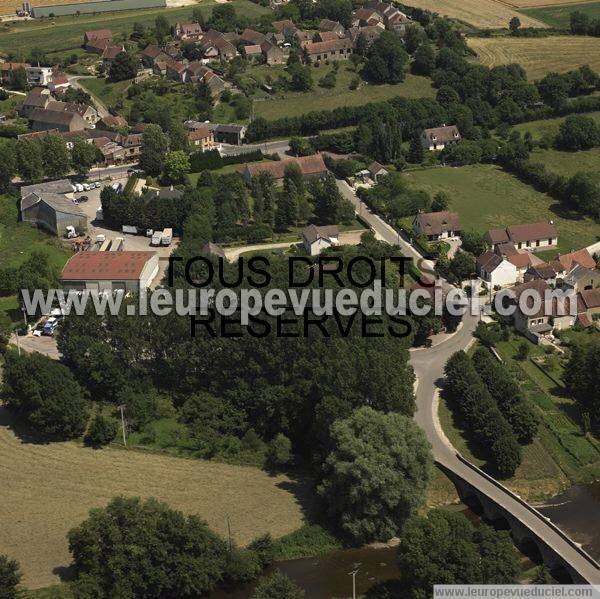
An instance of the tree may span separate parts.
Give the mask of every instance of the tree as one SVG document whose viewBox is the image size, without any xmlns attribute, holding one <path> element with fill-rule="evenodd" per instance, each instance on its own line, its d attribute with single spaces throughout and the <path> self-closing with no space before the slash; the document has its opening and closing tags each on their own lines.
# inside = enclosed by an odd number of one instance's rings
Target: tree
<svg viewBox="0 0 600 599">
<path fill-rule="evenodd" d="M 398 83 L 404 80 L 405 68 L 409 61 L 409 57 L 403 46 L 401 38 L 394 31 L 383 31 L 379 37 L 373 42 L 367 53 L 367 61 L 363 69 L 363 75 L 368 79 L 375 83 L 388 83 L 393 84 Z"/>
<path fill-rule="evenodd" d="M 84 176 L 88 174 L 90 169 L 99 159 L 99 150 L 95 144 L 88 144 L 82 137 L 77 137 L 73 142 L 73 146 L 71 152 L 71 159 L 73 167 L 77 173 Z"/>
<path fill-rule="evenodd" d="M 413 164 L 421 164 L 423 161 L 425 156 L 425 152 L 419 135 L 414 135 L 410 142 L 409 151 L 407 157 L 408 161 Z"/>
<path fill-rule="evenodd" d="M 570 115 L 560 125 L 558 134 L 554 141 L 558 149 L 573 151 L 586 150 L 594 147 L 600 144 L 600 129 L 595 120 L 590 117 L 583 115 Z"/>
<path fill-rule="evenodd" d="M 530 350 L 528 343 L 526 341 L 522 341 L 518 346 L 517 359 L 521 361 L 525 361 L 527 358 L 529 354 L 529 350 Z"/>
<path fill-rule="evenodd" d="M 165 173 L 173 183 L 182 183 L 185 179 L 186 175 L 190 172 L 191 167 L 188 155 L 184 151 L 178 150 L 176 151 L 170 152 L 166 155 L 165 164 Z"/>
<path fill-rule="evenodd" d="M 22 66 L 18 68 L 10 71 L 10 74 L 8 80 L 8 86 L 12 89 L 18 91 L 26 91 L 28 88 L 28 83 L 26 71 Z"/>
<path fill-rule="evenodd" d="M 110 81 L 115 82 L 132 79 L 137 75 L 138 69 L 138 62 L 134 56 L 126 52 L 120 52 L 115 58 L 110 66 L 108 76 Z"/>
<path fill-rule="evenodd" d="M 0 144 L 0 193 L 3 193 L 7 191 L 11 184 L 12 179 L 17 171 L 18 155 L 16 142 L 9 140 L 5 140 L 5 143 Z"/>
<path fill-rule="evenodd" d="M 349 0 L 317 0 L 315 8 L 315 12 L 318 17 L 329 19 L 334 21 L 338 21 L 346 28 L 351 26 L 353 3 Z"/>
<path fill-rule="evenodd" d="M 309 139 L 298 137 L 291 137 L 289 144 L 291 153 L 296 156 L 306 156 L 311 155 L 315 153 L 315 149 Z"/>
<path fill-rule="evenodd" d="M 280 467 L 289 465 L 292 459 L 292 448 L 291 441 L 286 436 L 279 432 L 269 444 L 267 458 L 271 466 Z"/>
<path fill-rule="evenodd" d="M 120 597 L 140 597 L 151 598 L 170 597 L 191 598 L 199 596 L 211 590 L 226 577 L 227 559 L 227 545 L 196 516 L 185 516 L 152 498 L 142 502 L 139 498 L 116 497 L 104 508 L 92 509 L 87 519 L 67 534 L 76 574 L 74 585 L 76 596 L 92 596 L 100 598 Z"/>
<path fill-rule="evenodd" d="M 162 171 L 166 152 L 168 147 L 167 140 L 160 126 L 153 124 L 149 124 L 145 129 L 142 137 L 141 152 L 139 163 L 141 168 L 149 175 L 154 176 L 158 176 Z"/>
<path fill-rule="evenodd" d="M 171 28 L 168 20 L 162 14 L 156 17 L 154 25 L 155 32 L 158 42 L 162 43 L 166 37 L 170 34 Z"/>
<path fill-rule="evenodd" d="M 462 514 L 434 508 L 425 517 L 415 516 L 408 521 L 402 530 L 401 541 L 398 551 L 398 559 L 401 575 L 408 588 L 407 596 L 411 599 L 424 599 L 431 596 L 434 584 L 508 584 L 516 582 L 520 567 L 518 558 L 507 531 L 496 532 L 490 527 L 484 524 L 477 528 Z"/>
<path fill-rule="evenodd" d="M 438 212 L 442 211 L 447 210 L 451 202 L 450 195 L 443 191 L 438 191 L 435 195 L 432 201 L 431 208 L 432 212 Z"/>
<path fill-rule="evenodd" d="M 250 599 L 303 599 L 305 596 L 304 592 L 288 577 L 279 570 L 276 570 L 270 577 L 261 579 Z"/>
<path fill-rule="evenodd" d="M 419 45 L 414 55 L 414 60 L 411 67 L 414 74 L 425 76 L 430 76 L 435 68 L 435 52 L 431 44 L 427 42 L 424 42 Z"/>
<path fill-rule="evenodd" d="M 84 443 L 89 446 L 97 448 L 110 444 L 116 436 L 118 428 L 117 422 L 113 419 L 99 414 L 94 417 L 84 438 Z"/>
<path fill-rule="evenodd" d="M 462 232 L 461 237 L 461 247 L 464 251 L 469 252 L 475 256 L 479 256 L 485 252 L 488 248 L 488 245 L 483 235 L 479 232 L 470 230 Z"/>
<path fill-rule="evenodd" d="M 21 594 L 17 588 L 20 583 L 22 576 L 18 562 L 5 555 L 0 555 L 0 599 L 17 599 Z"/>
<path fill-rule="evenodd" d="M 0 394 L 9 410 L 21 417 L 38 432 L 47 437 L 54 439 L 68 439 L 80 436 L 85 428 L 88 416 L 88 406 L 84 392 L 66 366 L 38 353 L 18 355 L 14 352 L 8 352 L 5 357 L 4 380 Z"/>
<path fill-rule="evenodd" d="M 62 177 L 68 173 L 71 167 L 71 155 L 70 155 L 63 138 L 57 135 L 46 135 L 42 140 L 42 147 L 44 167 L 45 173 L 57 178 Z"/>
<path fill-rule="evenodd" d="M 291 77 L 290 82 L 290 89 L 294 91 L 299 91 L 303 92 L 312 90 L 313 84 L 311 66 L 303 66 L 300 64 L 293 64 L 287 67 L 287 70 Z"/>
<path fill-rule="evenodd" d="M 385 414 L 368 407 L 360 407 L 349 417 L 335 422 L 331 428 L 331 438 L 332 448 L 323 465 L 323 476 L 318 492 L 326 507 L 327 514 L 337 525 L 342 533 L 353 541 L 362 543 L 388 539 L 396 535 L 403 522 L 424 502 L 427 484 L 431 475 L 432 460 L 429 446 L 423 433 L 410 418 L 396 413 Z"/>
<path fill-rule="evenodd" d="M 569 84 L 565 77 L 557 73 L 550 73 L 537 83 L 538 90 L 543 101 L 548 105 L 555 109 L 562 107 L 567 100 L 569 92 Z"/>
<path fill-rule="evenodd" d="M 545 565 L 541 565 L 536 568 L 534 577 L 531 581 L 531 584 L 536 585 L 551 585 L 556 583 L 549 570 Z"/>
<path fill-rule="evenodd" d="M 583 12 L 579 11 L 574 11 L 570 13 L 570 25 L 571 33 L 575 35 L 587 35 L 589 31 L 590 27 L 590 19 L 589 15 Z"/>
<path fill-rule="evenodd" d="M 19 174 L 24 181 L 31 182 L 42 181 L 44 174 L 42 146 L 38 140 L 27 140 L 18 142 L 17 149 L 17 169 Z"/>
<path fill-rule="evenodd" d="M 515 16 L 511 19 L 509 23 L 509 28 L 512 36 L 513 35 L 517 35 L 518 31 L 521 26 L 521 22 L 519 18 Z"/>
</svg>

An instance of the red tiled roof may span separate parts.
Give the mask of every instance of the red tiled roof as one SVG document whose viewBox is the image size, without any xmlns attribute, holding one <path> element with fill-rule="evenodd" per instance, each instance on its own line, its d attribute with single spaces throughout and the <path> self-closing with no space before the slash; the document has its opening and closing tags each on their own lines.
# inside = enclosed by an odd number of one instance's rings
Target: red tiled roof
<svg viewBox="0 0 600 599">
<path fill-rule="evenodd" d="M 548 238 L 555 238 L 559 236 L 555 227 L 552 223 L 544 222 L 540 222 L 538 223 L 509 226 L 506 230 L 511 241 L 516 243 L 528 241 L 534 241 Z"/>
<path fill-rule="evenodd" d="M 85 32 L 85 36 L 88 41 L 107 40 L 112 39 L 112 31 L 108 29 L 100 29 L 98 30 L 89 31 Z"/>
<path fill-rule="evenodd" d="M 567 254 L 561 255 L 557 257 L 558 262 L 563 266 L 564 270 L 569 271 L 577 264 L 593 270 L 596 268 L 596 263 L 594 259 L 590 254 L 587 249 L 584 248 Z"/>
<path fill-rule="evenodd" d="M 427 139 L 432 140 L 435 138 L 435 141 L 444 143 L 450 141 L 454 141 L 461 138 L 460 133 L 456 125 L 451 125 L 449 126 L 445 125 L 440 127 L 425 129 L 425 134 Z"/>
<path fill-rule="evenodd" d="M 247 169 L 248 173 L 253 176 L 261 172 L 270 172 L 275 179 L 283 179 L 286 166 L 290 164 L 297 164 L 304 176 L 316 175 L 327 171 L 326 167 L 321 154 L 314 154 L 314 155 L 288 159 L 266 163 L 251 164 L 247 164 L 240 168 L 242 172 Z"/>
<path fill-rule="evenodd" d="M 421 213 L 416 216 L 416 221 L 422 233 L 426 235 L 438 235 L 443 232 L 456 231 L 461 231 L 462 229 L 458 213 L 446 211 L 439 211 L 441 212 L 425 213 Z"/>
<path fill-rule="evenodd" d="M 156 252 L 144 251 L 98 252 L 78 252 L 69 259 L 61 274 L 61 281 L 104 280 L 138 280 L 147 262 L 154 256 Z"/>
<path fill-rule="evenodd" d="M 309 55 L 320 54 L 327 53 L 343 49 L 347 50 L 352 49 L 352 43 L 350 39 L 346 38 L 320 42 L 309 42 L 303 43 L 303 47 Z"/>
<path fill-rule="evenodd" d="M 587 309 L 598 308 L 600 307 L 600 288 L 596 288 L 592 289 L 584 290 L 580 292 L 581 297 Z"/>
</svg>

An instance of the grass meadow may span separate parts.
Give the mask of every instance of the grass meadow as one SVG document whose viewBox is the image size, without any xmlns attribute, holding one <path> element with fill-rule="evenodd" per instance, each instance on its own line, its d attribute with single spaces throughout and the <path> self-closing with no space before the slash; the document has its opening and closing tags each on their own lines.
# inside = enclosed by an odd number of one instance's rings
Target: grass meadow
<svg viewBox="0 0 600 599">
<path fill-rule="evenodd" d="M 556 118 L 533 121 L 519 124 L 514 126 L 514 129 L 524 134 L 528 130 L 536 141 L 545 138 L 551 139 L 558 133 L 560 125 L 567 117 L 558 117 Z M 600 124 L 600 111 L 585 113 L 585 116 L 591 117 Z"/>
<path fill-rule="evenodd" d="M 562 3 L 554 0 L 551 6 L 547 6 L 548 2 L 545 0 L 534 0 L 536 3 L 534 7 L 525 0 L 520 0 L 519 5 L 526 8 L 520 8 L 519 11 L 529 17 L 545 23 L 550 27 L 561 28 L 569 28 L 570 22 L 570 15 L 572 12 L 579 11 L 588 15 L 593 19 L 600 18 L 600 2 L 595 1 L 579 3 L 580 2 L 566 2 Z"/>
<path fill-rule="evenodd" d="M 482 233 L 491 228 L 497 228 L 511 225 L 553 220 L 559 232 L 559 244 L 558 251 L 565 252 L 595 243 L 600 235 L 600 226 L 591 219 L 565 213 L 563 208 L 552 198 L 521 182 L 515 177 L 492 165 L 475 165 L 458 168 L 440 168 L 426 169 L 407 172 L 404 176 L 418 189 L 424 189 L 433 195 L 439 191 L 446 191 L 451 197 L 451 210 L 458 212 L 464 228 L 478 231 Z"/>
<path fill-rule="evenodd" d="M 317 110 L 329 110 L 344 106 L 357 106 L 372 102 L 384 101 L 396 96 L 411 98 L 434 97 L 435 93 L 428 78 L 407 74 L 405 81 L 398 84 L 370 85 L 361 81 L 359 89 L 349 90 L 350 83 L 357 75 L 348 61 L 340 64 L 335 87 L 330 89 L 318 86 L 318 81 L 331 70 L 334 66 L 322 64 L 312 69 L 313 73 L 314 89 L 307 93 L 287 92 L 268 97 L 261 93 L 261 100 L 254 100 L 254 114 L 270 120 L 293 116 Z M 274 80 L 283 73 L 283 68 L 263 67 L 256 67 L 246 72 L 246 76 L 250 76 L 262 83 L 269 73 Z"/>
</svg>

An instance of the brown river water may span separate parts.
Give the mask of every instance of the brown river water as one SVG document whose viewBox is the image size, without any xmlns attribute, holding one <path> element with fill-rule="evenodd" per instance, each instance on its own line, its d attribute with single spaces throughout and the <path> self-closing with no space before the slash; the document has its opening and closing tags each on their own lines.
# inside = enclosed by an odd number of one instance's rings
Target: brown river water
<svg viewBox="0 0 600 599">
<path fill-rule="evenodd" d="M 358 568 L 356 578 L 357 596 L 364 593 L 376 583 L 398 578 L 399 572 L 395 559 L 396 548 L 377 549 L 366 547 L 365 548 L 334 551 L 322 556 L 290 560 L 277 563 L 277 567 L 285 573 L 305 591 L 307 599 L 317 599 L 348 598 L 352 596 L 352 579 L 350 573 Z M 539 508 L 542 513 L 547 516 L 575 541 L 581 544 L 596 559 L 600 561 L 600 481 L 587 485 L 576 485 L 549 501 Z M 233 591 L 214 591 L 208 599 L 249 599 L 255 585 L 248 585 Z M 478 521 L 479 517 L 466 507 L 461 511 L 473 521 Z"/>
</svg>

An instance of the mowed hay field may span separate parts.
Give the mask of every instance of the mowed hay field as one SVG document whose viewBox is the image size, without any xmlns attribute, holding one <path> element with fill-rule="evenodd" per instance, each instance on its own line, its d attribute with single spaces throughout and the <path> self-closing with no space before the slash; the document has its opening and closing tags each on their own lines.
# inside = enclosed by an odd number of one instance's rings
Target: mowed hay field
<svg viewBox="0 0 600 599">
<path fill-rule="evenodd" d="M 557 36 L 541 38 L 470 38 L 468 42 L 470 47 L 477 53 L 477 61 L 489 67 L 513 63 L 518 63 L 525 69 L 530 80 L 539 79 L 549 72 L 565 72 L 579 67 L 586 63 L 596 70 L 600 69 L 600 38 L 581 36 Z"/>
<path fill-rule="evenodd" d="M 525 8 L 552 7 L 568 7 L 573 5 L 593 3 L 598 0 L 523 0 L 496 0 L 502 3 L 515 8 Z"/>
<path fill-rule="evenodd" d="M 6 426 L 0 426 L 0 480 L 1 496 L 0 519 L 0 554 L 7 554 L 20 562 L 24 575 L 23 584 L 29 588 L 40 588 L 60 581 L 54 569 L 67 567 L 71 560 L 66 537 L 67 532 L 86 518 L 90 508 L 104 506 L 116 495 L 155 497 L 188 514 L 196 514 L 206 520 L 214 531 L 226 537 L 228 515 L 230 519 L 232 533 L 237 543 L 244 545 L 257 535 L 269 532 L 276 538 L 301 527 L 302 513 L 298 497 L 288 490 L 300 485 L 284 476 L 271 476 L 257 469 L 115 449 L 94 450 L 80 447 L 73 443 L 53 443 L 48 445 L 24 443 Z"/>
<path fill-rule="evenodd" d="M 520 19 L 523 27 L 531 27 L 546 28 L 546 24 L 534 18 L 519 13 L 513 8 L 495 0 L 402 0 L 405 5 L 425 9 L 481 28 L 506 28 L 511 19 L 516 16 Z"/>
<path fill-rule="evenodd" d="M 600 18 L 600 2 L 597 0 L 590 2 L 583 2 L 579 0 L 577 3 L 566 3 L 560 4 L 557 2 L 545 2 L 544 6 L 538 5 L 527 8 L 519 9 L 525 14 L 535 19 L 542 21 L 551 27 L 562 28 L 569 28 L 570 22 L 570 14 L 575 11 L 579 11 L 585 13 L 592 19 Z"/>
</svg>

